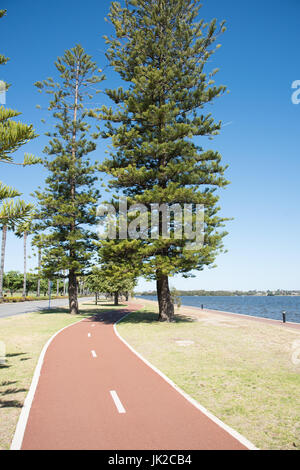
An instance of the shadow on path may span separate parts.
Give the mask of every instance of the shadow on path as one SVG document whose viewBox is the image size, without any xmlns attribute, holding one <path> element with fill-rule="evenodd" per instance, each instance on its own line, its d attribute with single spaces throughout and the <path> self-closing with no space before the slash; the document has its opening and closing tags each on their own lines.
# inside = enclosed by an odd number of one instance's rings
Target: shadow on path
<svg viewBox="0 0 300 470">
<path fill-rule="evenodd" d="M 144 311 L 142 306 L 136 306 L 136 308 L 128 308 L 126 304 L 121 304 L 117 307 L 112 304 L 100 304 L 98 306 L 94 304 L 93 308 L 81 312 L 78 316 L 80 317 L 89 319 L 95 322 L 102 322 L 106 324 L 113 324 L 127 314 L 131 314 L 122 319 L 122 323 L 127 323 L 138 324 L 149 323 L 158 324 L 158 313 L 153 311 Z M 68 308 L 61 308 L 46 309 L 39 312 L 42 315 L 53 314 L 68 313 Z M 190 323 L 195 321 L 195 320 L 184 315 L 176 314 L 173 323 Z M 91 306 L 91 303 L 81 304 Z M 111 309 L 112 306 L 116 308 Z"/>
<path fill-rule="evenodd" d="M 126 310 L 102 310 L 101 312 L 95 311 L 91 321 L 97 322 L 101 322 L 108 325 L 113 324 L 118 320 L 122 319 L 121 323 L 132 324 L 159 324 L 157 312 Z M 195 320 L 189 317 L 181 315 L 176 315 L 173 323 L 191 323 L 195 321 Z"/>
</svg>

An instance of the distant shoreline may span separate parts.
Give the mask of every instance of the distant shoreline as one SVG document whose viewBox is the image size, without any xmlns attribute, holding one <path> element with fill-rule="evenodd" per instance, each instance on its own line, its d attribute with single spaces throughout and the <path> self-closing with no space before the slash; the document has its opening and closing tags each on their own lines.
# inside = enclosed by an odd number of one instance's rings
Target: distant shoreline
<svg viewBox="0 0 300 470">
<path fill-rule="evenodd" d="M 274 294 L 270 295 L 266 294 L 217 294 L 194 294 L 178 293 L 177 295 L 180 297 L 299 297 L 300 293 L 298 294 Z M 135 296 L 142 297 L 149 297 L 156 296 L 156 293 L 152 293 L 146 294 L 136 293 Z"/>
</svg>

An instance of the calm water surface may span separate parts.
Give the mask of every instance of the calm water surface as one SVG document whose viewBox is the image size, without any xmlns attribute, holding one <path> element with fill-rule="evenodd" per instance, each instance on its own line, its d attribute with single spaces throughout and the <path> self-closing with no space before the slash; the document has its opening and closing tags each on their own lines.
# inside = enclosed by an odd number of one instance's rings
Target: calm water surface
<svg viewBox="0 0 300 470">
<path fill-rule="evenodd" d="M 286 312 L 287 321 L 300 323 L 300 296 L 181 296 L 182 305 L 188 306 L 199 307 L 203 304 L 204 308 L 219 310 L 236 313 L 274 319 L 278 320 L 282 320 L 282 311 L 285 310 Z M 140 298 L 152 300 L 157 300 L 155 296 L 144 296 Z"/>
</svg>

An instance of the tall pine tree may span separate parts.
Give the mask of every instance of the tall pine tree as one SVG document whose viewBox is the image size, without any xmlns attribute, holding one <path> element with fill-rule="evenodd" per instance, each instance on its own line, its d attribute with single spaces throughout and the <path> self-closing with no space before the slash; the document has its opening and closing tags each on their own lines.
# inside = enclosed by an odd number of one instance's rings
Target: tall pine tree
<svg viewBox="0 0 300 470">
<path fill-rule="evenodd" d="M 215 86 L 213 78 L 217 70 L 206 72 L 205 68 L 216 48 L 217 37 L 225 30 L 224 21 L 218 26 L 215 19 L 208 24 L 197 20 L 201 6 L 197 0 L 127 0 L 123 9 L 118 2 L 112 2 L 109 17 L 116 33 L 105 41 L 108 45 L 107 56 L 110 64 L 128 87 L 107 90 L 107 94 L 116 105 L 110 108 L 104 107 L 99 117 L 107 121 L 103 137 L 112 138 L 113 148 L 111 158 L 105 160 L 102 169 L 112 176 L 111 187 L 116 188 L 128 197 L 128 203 L 143 203 L 150 210 L 151 203 L 165 204 L 200 204 L 205 206 L 205 232 L 203 248 L 195 250 L 186 250 L 187 239 L 162 238 L 161 233 L 157 239 L 140 239 L 140 249 L 144 259 L 144 273 L 149 279 L 156 279 L 160 321 L 171 321 L 174 315 L 174 307 L 169 288 L 169 276 L 179 273 L 189 277 L 192 270 L 202 270 L 204 266 L 212 264 L 223 247 L 222 239 L 225 234 L 221 228 L 224 221 L 218 214 L 218 197 L 215 190 L 228 184 L 224 176 L 225 167 L 221 166 L 221 157 L 218 152 L 204 149 L 199 138 L 215 136 L 222 126 L 204 108 L 225 92 L 225 86 Z"/>
<path fill-rule="evenodd" d="M 79 44 L 64 53 L 63 57 L 58 58 L 55 65 L 59 75 L 57 82 L 50 78 L 42 82 L 37 82 L 36 86 L 40 89 L 50 93 L 51 97 L 48 109 L 52 114 L 55 120 L 55 131 L 47 134 L 50 138 L 49 145 L 43 150 L 48 156 L 43 163 L 50 173 L 46 180 L 46 189 L 35 191 L 40 207 L 37 216 L 39 220 L 38 229 L 45 230 L 44 244 L 43 271 L 49 279 L 61 276 L 61 272 L 67 270 L 68 274 L 68 284 L 70 313 L 75 314 L 79 313 L 77 292 L 78 288 L 77 278 L 84 273 L 89 266 L 93 250 L 93 241 L 96 233 L 89 228 L 96 226 L 96 210 L 99 192 L 95 187 L 97 164 L 92 164 L 88 155 L 96 149 L 96 141 L 99 136 L 98 132 L 92 132 L 89 116 L 92 114 L 92 99 L 95 93 L 94 89 L 103 79 L 101 72 Z"/>
</svg>

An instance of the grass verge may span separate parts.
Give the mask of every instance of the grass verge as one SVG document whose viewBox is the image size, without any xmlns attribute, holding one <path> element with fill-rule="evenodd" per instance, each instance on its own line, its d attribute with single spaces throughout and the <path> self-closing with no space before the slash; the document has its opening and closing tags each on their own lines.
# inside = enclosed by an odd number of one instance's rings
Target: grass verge
<svg viewBox="0 0 300 470">
<path fill-rule="evenodd" d="M 157 323 L 157 310 L 148 304 L 143 311 L 131 314 L 118 324 L 118 332 L 141 354 L 170 378 L 181 388 L 219 418 L 245 436 L 261 449 L 300 449 L 299 408 L 300 364 L 293 363 L 292 358 L 293 352 L 300 338 L 300 331 L 279 325 L 256 322 L 242 318 L 234 318 L 216 314 L 202 312 L 196 313 L 182 307 L 175 323 L 167 324 Z"/>
</svg>

